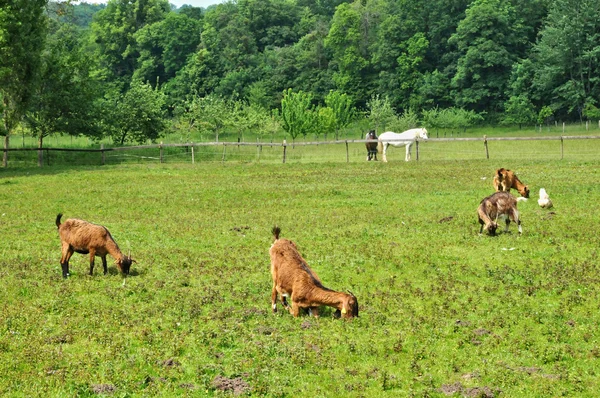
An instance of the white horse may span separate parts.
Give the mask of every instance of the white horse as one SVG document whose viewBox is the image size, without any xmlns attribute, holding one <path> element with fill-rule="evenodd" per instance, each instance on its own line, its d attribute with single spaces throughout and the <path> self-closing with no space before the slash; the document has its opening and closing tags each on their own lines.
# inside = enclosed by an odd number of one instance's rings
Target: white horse
<svg viewBox="0 0 600 398">
<path fill-rule="evenodd" d="M 416 128 L 402 132 L 404 133 L 386 132 L 382 133 L 379 137 L 378 149 L 382 154 L 383 162 L 387 162 L 386 152 L 389 145 L 397 147 L 404 145 L 406 148 L 405 162 L 411 160 L 411 146 L 417 139 L 428 140 L 427 130 L 424 128 Z"/>
</svg>

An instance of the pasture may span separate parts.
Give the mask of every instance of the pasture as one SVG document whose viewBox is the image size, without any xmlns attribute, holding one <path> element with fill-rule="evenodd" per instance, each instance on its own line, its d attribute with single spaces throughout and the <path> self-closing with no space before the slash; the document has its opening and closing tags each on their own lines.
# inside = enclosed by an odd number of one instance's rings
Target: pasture
<svg viewBox="0 0 600 398">
<path fill-rule="evenodd" d="M 600 212 L 600 158 L 571 153 L 563 159 L 523 155 L 519 160 L 487 160 L 481 155 L 456 160 L 428 157 L 426 144 L 421 161 L 405 163 L 402 148 L 388 154 L 389 163 L 359 161 L 349 162 L 182 163 L 0 169 L 0 220 L 4 238 L 0 248 L 0 395 L 17 397 L 40 396 L 227 396 L 236 394 L 273 397 L 474 396 L 595 396 L 600 388 L 600 278 L 598 266 Z M 272 225 L 282 226 L 282 236 L 295 241 L 309 265 L 330 289 L 354 292 L 360 304 L 360 317 L 350 321 L 332 319 L 332 309 L 323 309 L 321 318 L 293 317 L 281 309 L 271 314 L 269 259 Z M 60 244 L 54 221 L 58 212 L 107 226 L 120 246 L 137 260 L 125 284 L 109 257 L 109 275 L 103 276 L 99 265 L 89 277 L 87 256 L 75 254 L 71 260 L 71 278 L 63 280 L 60 267 Z M 479 236 L 476 209 L 481 199 L 493 192 L 492 175 L 497 167 L 512 168 L 531 189 L 533 198 L 519 205 L 524 233 L 519 238 L 515 226 L 496 237 Z M 550 211 L 537 207 L 538 188 L 545 187 L 555 205 Z"/>
</svg>

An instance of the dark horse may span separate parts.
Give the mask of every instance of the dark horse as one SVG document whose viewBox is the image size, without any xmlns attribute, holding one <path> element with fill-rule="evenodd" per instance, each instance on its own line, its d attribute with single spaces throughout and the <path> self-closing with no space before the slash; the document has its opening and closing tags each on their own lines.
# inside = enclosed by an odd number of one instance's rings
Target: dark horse
<svg viewBox="0 0 600 398">
<path fill-rule="evenodd" d="M 375 161 L 377 161 L 377 157 L 378 149 L 377 151 L 378 142 L 367 142 L 365 143 L 368 154 L 367 157 L 367 161 L 371 161 L 374 158 Z M 375 130 L 370 130 L 366 135 L 365 139 L 368 140 L 377 140 L 378 138 L 375 132 Z"/>
</svg>

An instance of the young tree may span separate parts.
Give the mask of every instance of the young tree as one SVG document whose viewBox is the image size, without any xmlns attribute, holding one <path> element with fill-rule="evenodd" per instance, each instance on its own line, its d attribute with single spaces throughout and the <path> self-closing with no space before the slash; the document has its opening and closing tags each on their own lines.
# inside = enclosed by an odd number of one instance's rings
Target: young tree
<svg viewBox="0 0 600 398">
<path fill-rule="evenodd" d="M 382 99 L 378 95 L 374 95 L 367 103 L 367 107 L 368 111 L 367 116 L 378 135 L 396 119 L 396 113 L 392 108 L 390 100 L 386 97 Z"/>
<path fill-rule="evenodd" d="M 121 145 L 128 142 L 144 143 L 149 140 L 154 141 L 160 137 L 165 128 L 165 95 L 157 89 L 153 89 L 149 84 L 135 80 L 131 82 L 129 89 L 124 95 L 117 91 L 110 92 L 104 101 L 103 108 L 106 112 L 105 117 L 109 133 L 113 140 Z"/>
<path fill-rule="evenodd" d="M 305 136 L 309 133 L 314 126 L 315 116 L 316 112 L 312 103 L 312 95 L 301 91 L 296 93 L 291 88 L 283 92 L 283 97 L 281 103 L 281 110 L 282 126 L 286 132 L 290 135 L 293 141 L 301 134 Z"/>
<path fill-rule="evenodd" d="M 526 95 L 522 95 L 518 96 L 511 96 L 505 104 L 505 111 L 501 122 L 506 125 L 512 125 L 517 124 L 521 130 L 523 124 L 528 124 L 535 121 L 536 117 L 533 105 Z"/>
<path fill-rule="evenodd" d="M 5 136 L 4 143 L 5 147 L 9 147 L 9 137 L 13 130 L 20 121 L 28 105 L 36 85 L 46 30 L 46 18 L 44 14 L 44 8 L 47 2 L 46 0 L 11 0 L 13 1 L 0 3 L 0 93 L 2 116 L 2 126 L 0 134 Z M 5 168 L 7 165 L 7 152 L 4 152 L 3 163 Z"/>
<path fill-rule="evenodd" d="M 339 139 L 339 132 L 353 121 L 356 116 L 356 111 L 352 104 L 354 103 L 349 96 L 336 90 L 331 90 L 325 99 L 325 103 L 331 111 L 333 119 L 336 140 Z"/>
<path fill-rule="evenodd" d="M 215 141 L 219 142 L 219 135 L 224 128 L 228 125 L 230 117 L 230 110 L 226 101 L 216 96 L 208 96 L 203 98 L 199 97 L 195 97 L 190 101 L 188 101 L 185 108 L 188 109 L 181 116 L 184 125 L 187 125 L 189 129 L 193 129 L 199 132 L 208 131 L 215 135 Z"/>
</svg>

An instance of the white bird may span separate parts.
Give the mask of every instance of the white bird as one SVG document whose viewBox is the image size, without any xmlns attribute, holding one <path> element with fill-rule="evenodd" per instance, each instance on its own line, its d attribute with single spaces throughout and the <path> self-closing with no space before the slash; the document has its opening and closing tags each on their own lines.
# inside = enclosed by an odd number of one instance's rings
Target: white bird
<svg viewBox="0 0 600 398">
<path fill-rule="evenodd" d="M 542 208 L 551 208 L 553 205 L 545 189 L 540 187 L 538 203 Z"/>
</svg>

